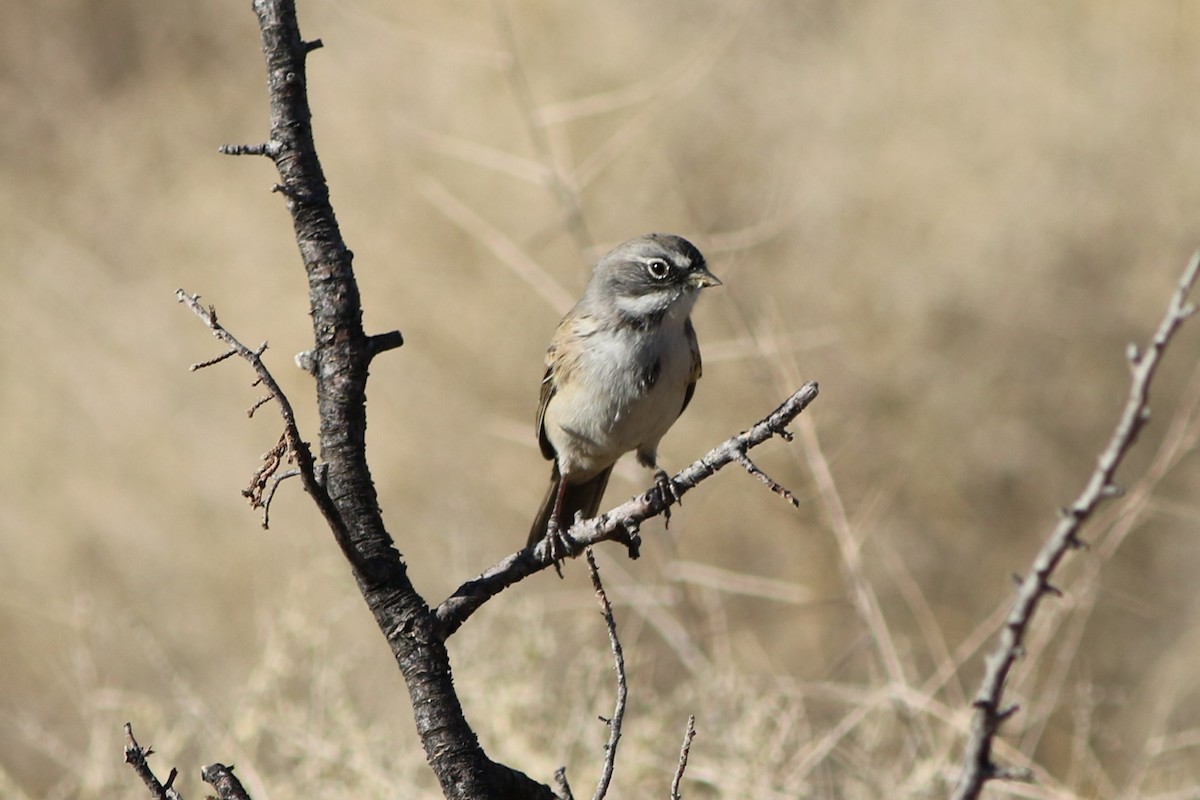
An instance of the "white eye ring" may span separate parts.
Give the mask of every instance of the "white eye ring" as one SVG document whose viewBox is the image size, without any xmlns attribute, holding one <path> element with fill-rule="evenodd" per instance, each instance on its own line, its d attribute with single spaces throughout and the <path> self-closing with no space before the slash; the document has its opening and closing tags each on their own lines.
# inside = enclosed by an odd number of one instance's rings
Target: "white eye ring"
<svg viewBox="0 0 1200 800">
<path fill-rule="evenodd" d="M 650 276 L 656 280 L 662 280 L 668 277 L 671 271 L 671 267 L 669 263 L 662 259 L 657 258 L 646 261 L 646 268 Z"/>
</svg>

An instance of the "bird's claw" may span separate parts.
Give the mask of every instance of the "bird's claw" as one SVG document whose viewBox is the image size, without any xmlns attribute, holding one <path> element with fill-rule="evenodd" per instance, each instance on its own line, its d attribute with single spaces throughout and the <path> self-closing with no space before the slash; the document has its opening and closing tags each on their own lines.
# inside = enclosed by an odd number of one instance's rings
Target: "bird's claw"
<svg viewBox="0 0 1200 800">
<path fill-rule="evenodd" d="M 670 505 L 675 504 L 681 504 L 681 496 L 669 475 L 663 469 L 655 469 L 655 483 L 661 499 L 664 504 L 664 519 L 665 527 L 669 528 L 671 514 Z"/>
<path fill-rule="evenodd" d="M 546 534 L 547 552 L 560 579 L 564 577 L 561 563 L 564 558 L 570 554 L 565 535 L 560 529 L 557 519 L 552 517 L 548 522 Z"/>
</svg>

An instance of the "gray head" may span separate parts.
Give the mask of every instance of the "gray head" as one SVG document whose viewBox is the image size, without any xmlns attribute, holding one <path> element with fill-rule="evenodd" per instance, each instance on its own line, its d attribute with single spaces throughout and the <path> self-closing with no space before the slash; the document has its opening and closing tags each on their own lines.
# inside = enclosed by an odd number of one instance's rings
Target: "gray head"
<svg viewBox="0 0 1200 800">
<path fill-rule="evenodd" d="M 652 233 L 625 242 L 606 254 L 597 264 L 585 295 L 585 299 L 608 306 L 627 322 L 642 325 L 655 324 L 668 315 L 679 314 L 686 319 L 701 288 L 722 284 L 708 269 L 704 258 L 697 248 L 684 238 L 672 234 Z"/>
</svg>

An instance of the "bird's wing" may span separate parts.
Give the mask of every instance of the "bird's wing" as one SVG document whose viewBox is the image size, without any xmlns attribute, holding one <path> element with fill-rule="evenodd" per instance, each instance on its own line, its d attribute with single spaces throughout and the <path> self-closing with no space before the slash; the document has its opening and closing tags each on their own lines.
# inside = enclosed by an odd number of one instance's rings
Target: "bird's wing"
<svg viewBox="0 0 1200 800">
<path fill-rule="evenodd" d="M 546 434 L 544 422 L 547 408 L 558 389 L 576 368 L 579 360 L 579 348 L 569 346 L 571 342 L 587 335 L 589 318 L 571 313 L 567 315 L 560 323 L 547 350 L 545 358 L 545 372 L 541 384 L 538 410 L 536 420 L 536 429 L 542 454 L 548 460 L 556 459 L 556 453 Z"/>
<path fill-rule="evenodd" d="M 540 448 L 544 457 L 549 460 L 555 459 L 556 454 L 546 435 L 544 424 L 544 419 L 547 406 L 555 393 L 554 380 L 554 366 L 553 361 L 554 349 L 553 344 L 546 356 L 547 367 L 541 383 L 539 404 L 536 421 L 536 427 Z"/>
<path fill-rule="evenodd" d="M 689 344 L 691 360 L 691 369 L 689 379 L 680 413 L 682 414 L 689 404 L 694 394 L 696 384 L 702 375 L 702 360 L 697 336 L 693 325 L 689 316 L 685 323 L 685 334 Z"/>
</svg>

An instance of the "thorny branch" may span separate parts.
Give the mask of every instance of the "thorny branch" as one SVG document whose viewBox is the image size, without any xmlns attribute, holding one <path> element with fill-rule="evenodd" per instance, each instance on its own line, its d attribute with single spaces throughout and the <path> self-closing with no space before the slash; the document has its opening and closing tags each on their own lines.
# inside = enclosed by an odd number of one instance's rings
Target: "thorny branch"
<svg viewBox="0 0 1200 800">
<path fill-rule="evenodd" d="M 975 800 L 988 780 L 1021 777 L 1015 770 L 1002 768 L 993 763 L 991 753 L 993 741 L 1002 723 L 1019 710 L 1016 705 L 1004 706 L 1002 697 L 1008 675 L 1022 651 L 1024 638 L 1042 598 L 1061 594 L 1051 583 L 1051 577 L 1067 552 L 1083 546 L 1079 531 L 1103 500 L 1121 495 L 1121 489 L 1114 481 L 1114 474 L 1149 419 L 1149 388 L 1164 351 L 1181 325 L 1196 309 L 1187 300 L 1200 272 L 1200 252 L 1188 264 L 1171 299 L 1165 316 L 1144 352 L 1131 344 L 1128 353 L 1131 371 L 1131 385 L 1128 399 L 1107 446 L 1098 458 L 1098 463 L 1085 488 L 1072 505 L 1062 510 L 1058 524 L 1037 555 L 1029 572 L 1021 581 L 1016 600 L 1007 618 L 996 648 L 987 660 L 983 680 L 973 703 L 975 712 L 965 753 L 963 771 L 952 796 L 953 800 Z"/>
<path fill-rule="evenodd" d="M 284 461 L 298 461 L 301 449 L 308 455 L 309 472 L 312 470 L 312 457 L 299 432 L 293 407 L 261 358 L 267 347 L 266 343 L 253 350 L 243 344 L 219 322 L 215 307 L 201 305 L 199 295 L 190 295 L 180 288 L 176 293 L 176 299 L 185 305 L 206 324 L 215 337 L 230 347 L 222 355 L 191 365 L 190 370 L 195 371 L 210 367 L 236 355 L 248 362 L 256 374 L 255 385 L 263 385 L 268 394 L 257 400 L 246 413 L 250 416 L 265 403 L 274 400 L 277 404 L 284 422 L 284 431 L 278 443 L 262 457 L 263 463 L 253 476 L 248 486 L 242 492 L 254 508 L 262 508 L 263 490 Z"/>
<path fill-rule="evenodd" d="M 284 423 L 284 431 L 278 444 L 263 456 L 263 463 L 243 493 L 255 508 L 264 508 L 263 525 L 268 525 L 269 502 L 279 481 L 295 473 L 291 471 L 279 476 L 265 499 L 263 493 L 269 480 L 273 478 L 284 460 L 295 463 L 305 489 L 315 500 L 332 529 L 345 557 L 357 568 L 362 568 L 362 557 L 352 545 L 346 526 L 332 499 L 317 476 L 315 461 L 308 443 L 303 440 L 298 427 L 293 407 L 262 359 L 266 343 L 255 351 L 244 345 L 219 322 L 215 307 L 201 305 L 199 295 L 190 295 L 180 288 L 176 293 L 177 300 L 185 305 L 207 325 L 215 337 L 228 345 L 229 350 L 217 357 L 192 365 L 193 371 L 211 366 L 236 355 L 248 362 L 256 373 L 255 385 L 262 385 L 267 391 L 267 397 L 276 402 Z M 259 400 L 250 410 L 250 414 L 263 404 Z"/>
<path fill-rule="evenodd" d="M 609 728 L 609 739 L 605 747 L 605 754 L 601 776 L 592 800 L 603 800 L 608 790 L 614 769 L 617 749 L 621 734 L 625 711 L 628 691 L 623 650 L 617 635 L 615 619 L 607 595 L 601 582 L 597 565 L 591 547 L 585 553 L 593 586 L 607 627 L 611 649 L 614 656 L 614 667 L 616 675 L 617 693 L 613 717 L 606 721 Z"/>
<path fill-rule="evenodd" d="M 770 414 L 747 430 L 722 443 L 671 479 L 674 492 L 664 492 L 656 487 L 593 519 L 578 522 L 565 532 L 566 556 L 576 557 L 588 547 L 604 540 L 617 540 L 629 544 L 640 523 L 663 512 L 702 481 L 730 463 L 748 464 L 747 451 L 776 436 L 791 439 L 787 427 L 818 395 L 818 385 L 809 381 Z M 479 607 L 507 587 L 552 564 L 546 541 L 511 555 L 460 587 L 435 610 L 446 638 L 458 629 Z M 777 485 L 768 478 L 768 485 Z"/>
</svg>

